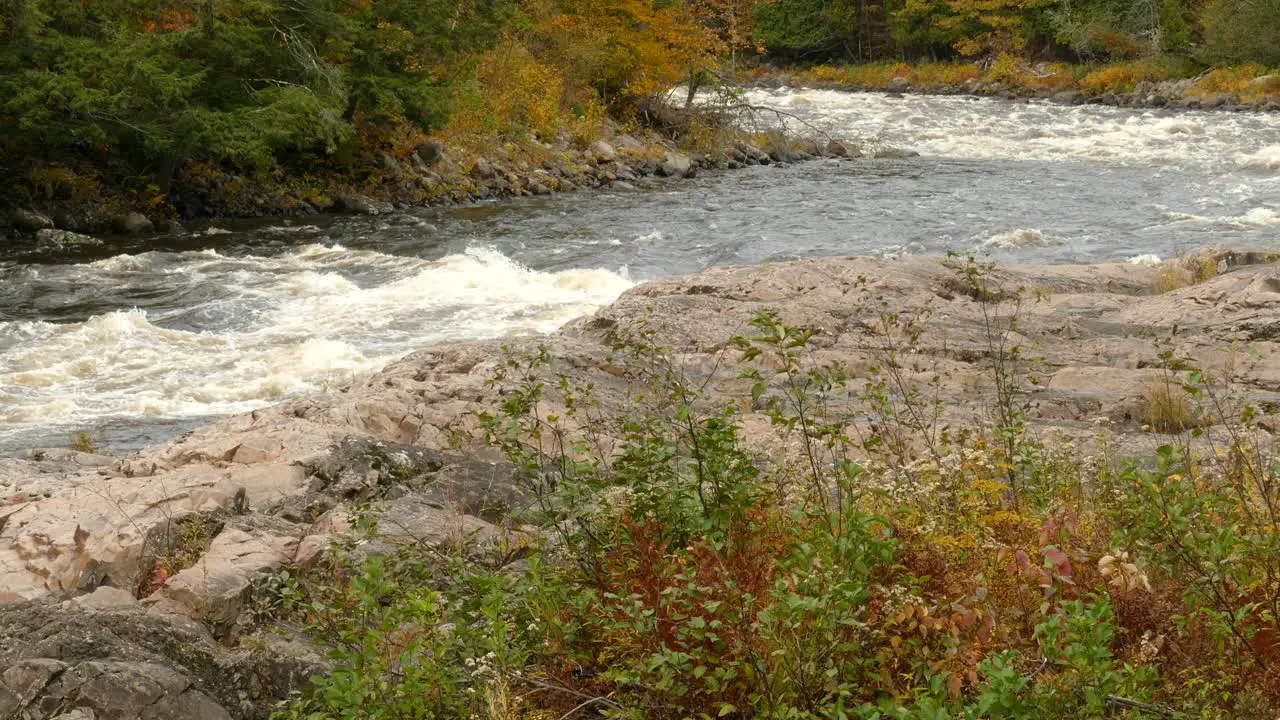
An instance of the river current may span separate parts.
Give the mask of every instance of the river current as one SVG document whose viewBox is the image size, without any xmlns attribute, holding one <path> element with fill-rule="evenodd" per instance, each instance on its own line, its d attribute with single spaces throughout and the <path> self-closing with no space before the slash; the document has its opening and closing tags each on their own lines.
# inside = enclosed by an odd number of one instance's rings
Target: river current
<svg viewBox="0 0 1280 720">
<path fill-rule="evenodd" d="M 918 158 L 814 162 L 713 174 L 638 191 L 597 190 L 379 218 L 344 218 L 216 224 L 180 236 L 119 240 L 103 248 L 46 254 L 19 247 L 0 249 L 0 449 L 67 444 L 74 433 L 88 429 L 118 451 L 148 445 L 212 419 L 345 383 L 415 349 L 451 341 L 547 331 L 610 302 L 638 281 L 717 266 L 849 254 L 934 254 L 968 250 L 1016 262 L 1152 261 L 1212 243 L 1251 248 L 1280 247 L 1280 115 L 1078 107 L 955 97 L 905 96 L 786 89 L 751 91 L 752 103 L 777 107 L 835 135 L 873 139 L 920 153 Z"/>
</svg>

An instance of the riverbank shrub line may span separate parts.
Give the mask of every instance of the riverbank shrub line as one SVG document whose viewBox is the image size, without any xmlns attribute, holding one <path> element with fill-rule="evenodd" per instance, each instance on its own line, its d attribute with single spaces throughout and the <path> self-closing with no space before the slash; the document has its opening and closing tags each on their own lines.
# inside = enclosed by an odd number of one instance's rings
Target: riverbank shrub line
<svg viewBox="0 0 1280 720">
<path fill-rule="evenodd" d="M 1186 95 L 1264 104 L 1280 97 L 1279 75 L 1266 69 L 1280 64 L 1280 15 L 1272 0 L 1165 1 L 1136 8 L 1116 0 L 894 0 L 876 4 L 861 0 L 465 0 L 230 0 L 202 3 L 174 0 L 74 3 L 57 0 L 17 0 L 0 8 L 0 173 L 17 180 L 1 203 L 46 213 L 60 228 L 80 232 L 146 226 L 118 221 L 133 210 L 156 220 L 181 215 L 289 213 L 328 209 L 325 199 L 356 192 L 407 205 L 472 197 L 460 178 L 409 190 L 397 169 L 433 163 L 444 145 L 465 162 L 503 144 L 546 144 L 565 134 L 581 145 L 611 135 L 611 120 L 634 132 L 642 124 L 670 130 L 706 129 L 703 123 L 669 124 L 672 87 L 709 88 L 759 76 L 761 63 L 799 66 L 793 77 L 818 86 L 894 89 L 902 78 L 917 89 L 954 90 L 975 82 L 1028 92 L 1078 91 L 1089 97 L 1131 92 L 1144 83 L 1194 79 Z M 705 146 L 710 135 L 675 133 L 680 141 Z M 270 190 L 289 185 L 286 198 Z"/>
</svg>

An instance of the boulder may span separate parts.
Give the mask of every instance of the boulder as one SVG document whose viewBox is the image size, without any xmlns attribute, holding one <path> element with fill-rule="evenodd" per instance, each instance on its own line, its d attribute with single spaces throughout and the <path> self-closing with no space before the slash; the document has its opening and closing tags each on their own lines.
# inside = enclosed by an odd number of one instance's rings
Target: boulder
<svg viewBox="0 0 1280 720">
<path fill-rule="evenodd" d="M 190 678 L 164 665 L 140 662 L 90 661 L 66 669 L 42 688 L 42 707 L 70 707 L 89 712 L 97 720 L 232 720 L 232 716 L 209 696 L 193 688 Z"/>
<path fill-rule="evenodd" d="M 428 141 L 421 144 L 415 149 L 415 156 L 429 167 L 438 163 L 443 159 L 444 153 L 444 148 L 440 143 L 433 141 Z"/>
<path fill-rule="evenodd" d="M 323 670 L 323 662 L 298 652 L 289 657 L 262 652 L 233 653 L 222 650 L 196 627 L 149 614 L 140 606 L 97 611 L 78 608 L 66 610 L 56 603 L 32 603 L 0 607 L 0 718 L 34 720 L 249 720 L 268 716 L 275 704 L 306 684 L 306 675 Z"/>
<path fill-rule="evenodd" d="M 826 152 L 829 156 L 845 158 L 856 158 L 861 156 L 861 149 L 853 142 L 833 139 L 827 143 Z"/>
<path fill-rule="evenodd" d="M 903 93 L 910 89 L 910 84 L 907 78 L 899 76 L 892 79 L 886 87 L 886 91 L 894 93 Z"/>
<path fill-rule="evenodd" d="M 432 496 L 420 494 L 412 494 L 399 498 L 374 514 L 378 521 L 377 534 L 379 539 L 389 542 L 409 542 L 430 547 L 460 547 L 466 544 L 491 543 L 502 536 L 499 528 L 479 518 L 459 512 Z"/>
<path fill-rule="evenodd" d="M 801 138 L 795 142 L 794 152 L 802 156 L 813 157 L 822 154 L 822 151 L 815 140 L 808 138 Z"/>
<path fill-rule="evenodd" d="M 106 213 L 101 207 L 94 205 L 79 205 L 77 206 L 59 208 L 54 214 L 53 218 L 55 227 L 79 233 L 89 233 L 110 230 L 111 226 L 110 220 Z"/>
<path fill-rule="evenodd" d="M 113 223 L 115 229 L 119 232 L 127 234 L 140 234 L 149 233 L 154 230 L 154 224 L 146 216 L 136 212 L 130 212 L 115 219 Z"/>
<path fill-rule="evenodd" d="M 686 155 L 672 151 L 668 151 L 663 162 L 659 168 L 659 173 L 666 177 L 677 178 L 684 178 L 690 175 L 692 167 L 692 160 Z"/>
<path fill-rule="evenodd" d="M 101 246 L 104 242 L 97 238 L 69 231 L 45 228 L 36 232 L 37 243 L 41 249 L 52 250 L 61 250 L 79 247 L 86 247 Z"/>
<path fill-rule="evenodd" d="M 611 162 L 615 161 L 617 157 L 617 153 L 611 144 L 602 140 L 592 142 L 588 149 L 598 162 Z"/>
<path fill-rule="evenodd" d="M 344 193 L 333 196 L 334 206 L 341 212 L 363 215 L 378 215 L 393 211 L 389 204 L 377 202 L 364 195 L 352 193 Z"/>
<path fill-rule="evenodd" d="M 92 592 L 78 597 L 72 600 L 71 604 L 78 609 L 88 611 L 103 611 L 133 608 L 138 606 L 138 600 L 130 591 L 107 586 L 101 586 Z"/>
<path fill-rule="evenodd" d="M 1238 97 L 1230 94 L 1221 94 L 1209 97 L 1201 101 L 1201 106 L 1205 109 L 1214 109 L 1238 103 Z"/>
<path fill-rule="evenodd" d="M 486 180 L 494 178 L 497 173 L 492 164 L 486 158 L 478 158 L 471 170 L 472 177 L 482 180 Z"/>
<path fill-rule="evenodd" d="M 1059 104 L 1070 105 L 1078 105 L 1084 102 L 1085 98 L 1081 92 L 1073 90 L 1065 90 L 1056 93 L 1050 97 L 1052 101 Z"/>
<path fill-rule="evenodd" d="M 626 152 L 635 152 L 643 149 L 644 145 L 635 138 L 627 133 L 614 138 L 614 146 L 619 150 Z"/>
<path fill-rule="evenodd" d="M 159 597 L 171 600 L 184 608 L 189 617 L 207 624 L 219 635 L 228 632 L 239 618 L 254 581 L 292 561 L 297 554 L 299 538 L 260 532 L 251 533 L 237 528 L 226 528 L 214 538 L 207 552 L 191 567 L 182 570 L 168 580 L 159 593 Z"/>
<path fill-rule="evenodd" d="M 22 209 L 18 209 L 13 212 L 10 219 L 13 227 L 18 230 L 29 232 L 36 232 L 40 230 L 52 228 L 54 224 L 52 220 L 46 216 L 30 210 Z"/>
</svg>

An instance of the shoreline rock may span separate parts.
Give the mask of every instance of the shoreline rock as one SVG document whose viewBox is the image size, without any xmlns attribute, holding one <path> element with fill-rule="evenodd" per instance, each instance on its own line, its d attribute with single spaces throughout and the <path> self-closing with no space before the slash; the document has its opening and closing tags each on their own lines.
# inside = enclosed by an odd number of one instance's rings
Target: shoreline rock
<svg viewBox="0 0 1280 720">
<path fill-rule="evenodd" d="M 546 195 L 589 188 L 627 188 L 646 178 L 693 179 L 701 172 L 735 170 L 747 166 L 819 158 L 848 159 L 862 156 L 857 140 L 837 139 L 834 145 L 797 139 L 782 146 L 762 146 L 742 139 L 709 154 L 689 155 L 667 138 L 651 133 L 637 137 L 614 128 L 584 145 L 563 134 L 549 142 L 497 143 L 483 154 L 451 150 L 437 141 L 428 141 L 400 159 L 383 153 L 373 160 L 371 181 L 354 187 L 332 178 L 320 178 L 307 188 L 291 188 L 270 178 L 256 179 L 230 174 L 215 178 L 203 178 L 201 187 L 176 187 L 171 197 L 172 206 L 185 220 L 300 216 L 327 213 L 355 215 L 388 215 L 422 207 L 458 205 L 487 200 Z M 111 214 L 104 211 L 107 197 L 97 205 L 48 202 L 35 207 L 22 207 L 0 212 L 7 225 L 27 238 L 39 231 L 139 235 L 183 227 L 169 212 Z M 45 248 L 57 246 L 46 240 Z"/>
<path fill-rule="evenodd" d="M 982 303 L 957 272 L 935 258 L 823 258 L 753 267 L 725 267 L 634 287 L 611 306 L 545 337 L 476 341 L 421 350 L 338 392 L 304 398 L 226 419 L 125 458 L 97 459 L 68 451 L 35 451 L 0 460 L 0 717 L 16 708 L 40 720 L 52 720 L 42 709 L 71 697 L 84 708 L 129 701 L 137 687 L 157 687 L 155 702 L 193 704 L 197 720 L 260 717 L 265 702 L 300 685 L 323 664 L 273 647 L 248 653 L 238 640 L 254 630 L 254 593 L 282 568 L 309 566 L 349 529 L 345 503 L 368 504 L 379 520 L 379 533 L 365 551 L 380 552 L 400 541 L 452 546 L 504 542 L 536 530 L 513 526 L 509 510 L 529 502 L 501 457 L 481 446 L 477 413 L 495 407 L 500 390 L 488 384 L 508 346 L 525 353 L 542 348 L 574 387 L 594 386 L 600 412 L 622 414 L 634 402 L 634 385 L 612 354 L 626 327 L 642 321 L 716 401 L 740 402 L 748 439 L 767 440 L 770 423 L 754 407 L 725 344 L 759 310 L 776 308 L 785 322 L 814 328 L 814 362 L 839 362 L 856 374 L 876 363 L 874 323 L 886 302 L 897 314 L 921 318 L 921 344 L 909 356 L 928 375 L 937 375 L 947 401 L 943 422 L 970 423 L 990 393 Z M 1100 420 L 1115 429 L 1109 441 L 1117 454 L 1147 454 L 1171 439 L 1143 427 L 1144 393 L 1163 373 L 1161 355 L 1165 348 L 1209 369 L 1235 362 L 1234 388 L 1265 404 L 1280 400 L 1280 267 L 1269 254 L 1208 251 L 1188 260 L 1220 272 L 1202 283 L 1154 295 L 1161 268 L 1131 264 L 996 267 L 990 288 L 1032 288 L 1018 331 L 1039 359 L 1032 369 L 1039 382 L 1025 387 L 1032 432 L 1043 438 L 1095 442 Z M 169 567 L 176 538 L 189 538 L 196 529 L 205 540 L 185 567 Z M 248 700 L 237 695 L 247 667 L 276 680 Z M 109 678 L 125 699 L 102 699 L 91 678 Z M 1232 358 L 1228 348 L 1249 343 L 1252 352 Z M 548 413 L 558 413 L 554 393 L 545 398 Z"/>
</svg>

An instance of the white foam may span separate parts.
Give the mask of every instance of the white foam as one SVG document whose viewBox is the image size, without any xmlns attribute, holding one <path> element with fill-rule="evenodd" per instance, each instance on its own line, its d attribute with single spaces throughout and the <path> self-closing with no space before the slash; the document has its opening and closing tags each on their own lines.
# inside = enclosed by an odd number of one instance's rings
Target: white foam
<svg viewBox="0 0 1280 720">
<path fill-rule="evenodd" d="M 1135 265 L 1146 266 L 1153 266 L 1161 264 L 1162 260 L 1158 255 L 1152 254 L 1142 254 L 1127 259 L 1127 263 Z"/>
<path fill-rule="evenodd" d="M 1258 171 L 1280 171 L 1280 145 L 1270 145 L 1249 153 L 1241 153 L 1236 156 L 1236 162 L 1241 168 Z"/>
<path fill-rule="evenodd" d="M 987 249 L 1012 249 L 1053 247 L 1063 245 L 1064 239 L 1044 233 L 1038 229 L 1019 228 L 1009 231 L 995 234 L 981 241 L 978 246 Z"/>
<path fill-rule="evenodd" d="M 1200 225 L 1204 226 L 1221 225 L 1236 227 L 1267 226 L 1280 224 L 1280 212 L 1274 209 L 1266 207 L 1252 208 L 1241 215 L 1235 216 L 1211 216 L 1172 211 L 1165 211 L 1163 215 L 1175 224 L 1184 225 Z"/>
<path fill-rule="evenodd" d="M 833 134 L 919 150 L 922 155 L 967 159 L 1002 159 L 1052 161 L 1069 160 L 1143 166 L 1238 168 L 1269 171 L 1280 171 L 1280 145 L 1258 146 L 1259 138 L 1280 138 L 1280 117 L 1273 114 L 1213 114 L 1183 111 L 1171 117 L 1166 111 L 1139 111 L 1090 105 L 1066 107 L 1044 103 L 1013 105 L 1001 101 L 919 95 L 892 97 L 879 93 L 849 93 L 832 90 L 752 90 L 746 92 L 747 101 L 757 105 L 783 107 L 799 115 L 807 122 Z"/>
<path fill-rule="evenodd" d="M 109 312 L 78 323 L 0 322 L 0 345 L 9 347 L 0 357 L 0 436 L 28 424 L 89 426 L 99 418 L 142 415 L 171 418 L 217 415 L 244 411 L 291 396 L 325 389 L 378 369 L 396 357 L 438 342 L 548 331 L 612 301 L 633 284 L 624 271 L 584 268 L 549 272 L 531 270 L 490 248 L 476 248 L 435 261 L 312 244 L 275 257 L 226 257 L 213 253 L 125 256 L 74 268 L 85 280 L 143 261 L 165 263 L 165 272 L 186 276 L 179 283 L 227 286 L 235 292 L 201 311 L 213 313 L 219 303 L 229 304 L 227 327 L 198 333 L 166 326 L 166 320 L 141 311 Z M 354 268 L 375 278 L 357 282 L 342 269 Z"/>
</svg>

